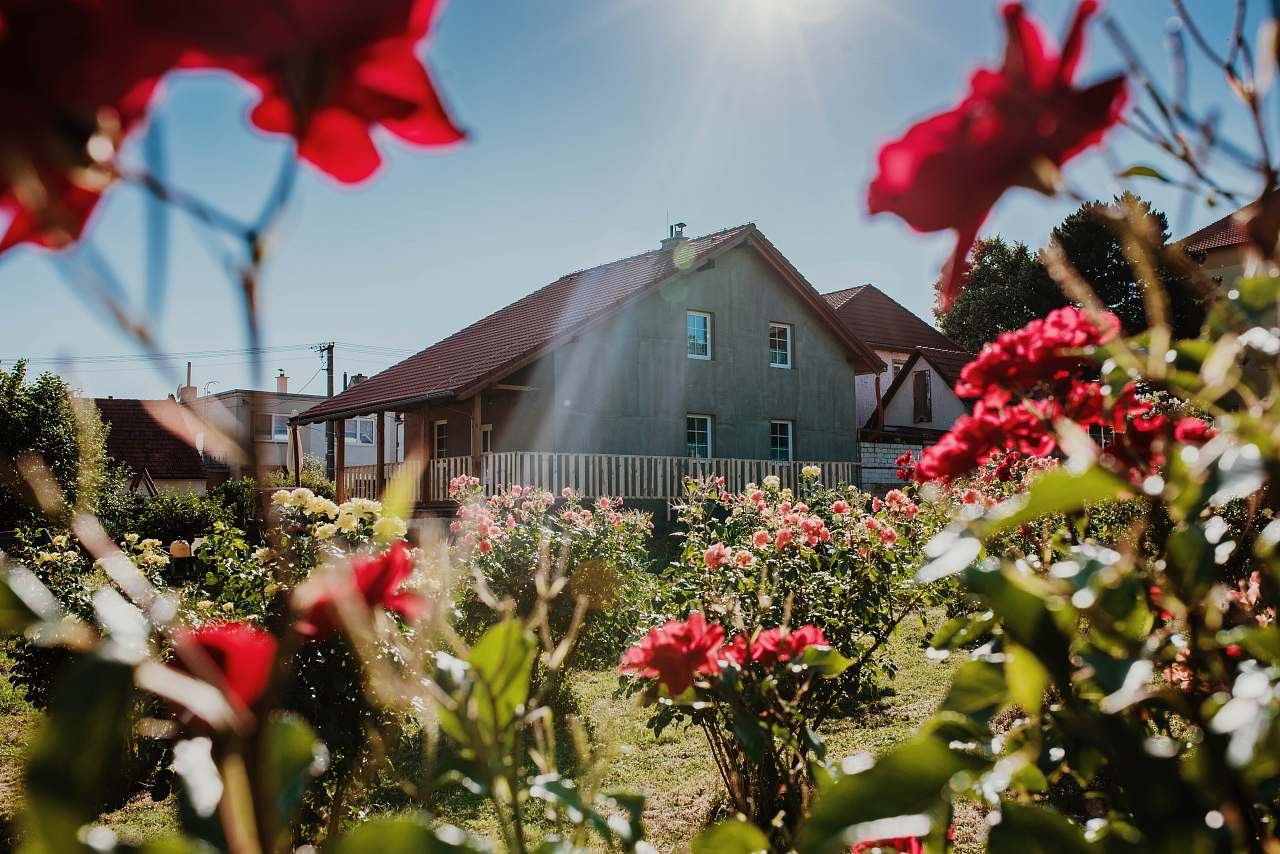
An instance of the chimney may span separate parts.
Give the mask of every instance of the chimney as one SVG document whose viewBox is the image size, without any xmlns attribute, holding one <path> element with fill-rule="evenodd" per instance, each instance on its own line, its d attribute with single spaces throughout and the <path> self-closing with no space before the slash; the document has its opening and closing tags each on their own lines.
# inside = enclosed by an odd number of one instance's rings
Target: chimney
<svg viewBox="0 0 1280 854">
<path fill-rule="evenodd" d="M 288 384 L 289 378 L 281 368 L 276 378 L 276 392 L 279 394 L 284 394 L 288 393 Z"/>
<path fill-rule="evenodd" d="M 680 244 L 687 241 L 683 233 L 687 223 L 679 222 L 669 226 L 669 236 L 661 241 L 660 246 L 661 249 L 671 250 Z"/>
<path fill-rule="evenodd" d="M 180 402 L 185 404 L 193 402 L 197 395 L 197 390 L 194 386 L 192 380 L 192 362 L 188 361 L 186 372 L 186 381 L 185 385 L 179 387 L 176 399 Z"/>
<path fill-rule="evenodd" d="M 349 386 L 354 386 L 366 380 L 367 376 L 362 373 L 357 373 L 350 378 Z"/>
</svg>

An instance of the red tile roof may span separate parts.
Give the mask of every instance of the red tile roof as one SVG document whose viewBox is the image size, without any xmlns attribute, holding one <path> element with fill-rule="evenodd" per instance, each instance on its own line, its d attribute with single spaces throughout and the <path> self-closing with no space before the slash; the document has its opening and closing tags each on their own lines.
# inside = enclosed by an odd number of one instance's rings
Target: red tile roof
<svg viewBox="0 0 1280 854">
<path fill-rule="evenodd" d="M 841 320 L 856 337 L 877 349 L 904 352 L 908 352 L 918 347 L 930 347 L 948 350 L 958 350 L 956 343 L 873 285 L 866 284 L 823 295 Z"/>
<path fill-rule="evenodd" d="M 145 470 L 155 480 L 184 479 L 202 479 L 206 477 L 206 467 L 199 453 L 193 446 L 165 428 L 147 411 L 147 407 L 169 406 L 178 407 L 171 401 L 156 401 L 132 399 L 98 398 L 94 402 L 102 418 L 110 427 L 107 442 L 107 452 L 114 460 L 127 464 L 138 475 Z"/>
<path fill-rule="evenodd" d="M 1215 249 L 1244 244 L 1247 239 L 1244 225 L 1234 218 L 1238 212 L 1233 212 L 1189 235 L 1180 242 L 1182 249 L 1187 252 L 1203 252 Z"/>
<path fill-rule="evenodd" d="M 460 396 L 516 370 L 594 322 L 607 317 L 643 293 L 749 239 L 794 284 L 803 296 L 869 369 L 880 360 L 841 325 L 816 292 L 754 226 L 750 223 L 689 240 L 686 249 L 658 249 L 567 275 L 484 318 L 445 339 L 302 413 L 297 419 L 300 424 L 335 416 L 345 417 L 434 398 Z"/>
</svg>

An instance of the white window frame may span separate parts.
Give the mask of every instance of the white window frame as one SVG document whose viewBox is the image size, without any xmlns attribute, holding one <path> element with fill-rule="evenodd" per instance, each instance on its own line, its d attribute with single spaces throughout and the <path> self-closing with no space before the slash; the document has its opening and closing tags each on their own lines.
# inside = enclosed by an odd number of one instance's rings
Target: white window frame
<svg viewBox="0 0 1280 854">
<path fill-rule="evenodd" d="M 448 445 L 448 419 L 440 419 L 432 422 L 432 442 L 431 446 L 433 458 L 438 459 L 447 457 Z M 440 449 L 442 430 L 443 426 L 444 453 Z"/>
<path fill-rule="evenodd" d="M 254 441 L 261 442 L 284 443 L 288 441 L 288 422 L 289 418 L 288 414 L 266 413 L 259 412 L 254 415 Z M 257 417 L 270 416 L 272 426 L 270 435 L 261 434 L 257 430 Z"/>
<path fill-rule="evenodd" d="M 480 429 L 481 435 L 481 453 L 492 453 L 492 448 L 493 424 L 483 424 Z"/>
<path fill-rule="evenodd" d="M 769 322 L 769 367 L 791 370 L 794 360 L 794 326 L 788 323 L 778 322 Z M 786 334 L 785 363 L 778 363 L 774 361 L 774 349 L 772 345 L 773 332 L 777 329 L 784 330 Z"/>
<path fill-rule="evenodd" d="M 344 419 L 344 440 L 347 445 L 354 445 L 370 447 L 376 445 L 376 424 L 374 415 Z M 361 439 L 361 432 L 360 428 L 363 423 L 370 426 L 368 442 Z M 347 435 L 348 425 L 352 426 L 354 433 Z"/>
<path fill-rule="evenodd" d="M 795 458 L 795 421 L 787 419 L 771 419 L 769 437 L 769 460 L 777 462 L 792 462 Z M 774 456 L 774 429 L 775 425 L 786 425 L 787 455 L 783 460 Z"/>
<path fill-rule="evenodd" d="M 910 357 L 906 356 L 901 357 L 893 356 L 890 361 L 890 379 L 894 378 L 905 368 Z"/>
<path fill-rule="evenodd" d="M 697 310 L 687 310 L 686 315 L 686 328 L 685 332 L 686 348 L 686 354 L 689 359 L 704 360 L 711 360 L 714 352 L 713 337 L 713 318 L 711 313 Z M 705 321 L 706 337 L 706 354 L 700 354 L 692 352 L 693 341 L 689 334 L 689 321 L 695 317 L 701 318 Z"/>
<path fill-rule="evenodd" d="M 694 459 L 712 459 L 714 455 L 714 416 L 703 413 L 686 413 L 686 457 Z M 691 443 L 689 442 L 690 422 L 695 419 L 700 419 L 704 421 L 706 426 L 706 456 L 694 456 L 689 453 Z"/>
</svg>

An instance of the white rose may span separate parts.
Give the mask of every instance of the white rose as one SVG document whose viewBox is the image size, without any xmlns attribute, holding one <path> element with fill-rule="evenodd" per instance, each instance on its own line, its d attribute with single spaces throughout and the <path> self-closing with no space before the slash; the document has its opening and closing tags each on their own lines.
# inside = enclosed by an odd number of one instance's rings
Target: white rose
<svg viewBox="0 0 1280 854">
<path fill-rule="evenodd" d="M 338 525 L 331 523 L 317 525 L 314 530 L 314 536 L 318 539 L 328 539 L 334 536 L 338 530 Z"/>
<path fill-rule="evenodd" d="M 347 512 L 343 512 L 338 515 L 336 522 L 337 527 L 345 532 L 349 532 L 353 531 L 357 528 L 359 521 L 359 517 L 353 513 Z"/>
<path fill-rule="evenodd" d="M 774 490 L 778 489 L 780 485 L 780 478 L 775 475 L 769 475 L 764 478 L 763 483 L 765 489 Z"/>
<path fill-rule="evenodd" d="M 407 524 L 402 520 L 392 517 L 382 517 L 375 522 L 373 528 L 374 536 L 380 540 L 391 540 L 403 537 L 407 531 Z"/>
<path fill-rule="evenodd" d="M 309 488 L 301 487 L 292 491 L 290 500 L 290 504 L 295 507 L 305 508 L 315 495 Z"/>
<path fill-rule="evenodd" d="M 271 504 L 282 507 L 290 506 L 292 502 L 292 493 L 288 490 L 282 489 L 274 492 L 271 497 Z"/>
</svg>

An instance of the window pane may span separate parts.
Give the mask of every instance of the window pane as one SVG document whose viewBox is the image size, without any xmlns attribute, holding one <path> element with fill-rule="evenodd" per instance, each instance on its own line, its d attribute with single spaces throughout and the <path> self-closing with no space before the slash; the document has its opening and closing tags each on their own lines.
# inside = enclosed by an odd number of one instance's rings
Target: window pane
<svg viewBox="0 0 1280 854">
<path fill-rule="evenodd" d="M 687 444 L 687 456 L 701 459 L 710 458 L 711 454 L 710 418 L 706 416 L 688 416 L 686 420 Z"/>
<path fill-rule="evenodd" d="M 913 375 L 913 421 L 917 423 L 932 421 L 931 402 L 930 371 L 915 371 Z"/>
<path fill-rule="evenodd" d="M 356 421 L 352 419 L 346 419 L 344 422 L 344 438 L 353 441 L 357 439 L 357 430 L 358 430 Z"/>
<path fill-rule="evenodd" d="M 274 439 L 281 440 L 287 440 L 288 432 L 288 416 L 284 415 L 272 415 L 272 435 Z"/>
<path fill-rule="evenodd" d="M 481 434 L 481 449 L 483 453 L 488 453 L 492 452 L 492 427 L 487 427 L 482 429 Z"/>
<path fill-rule="evenodd" d="M 711 353 L 710 346 L 710 319 L 707 314 L 690 311 L 687 315 L 687 355 L 702 358 L 709 358 Z"/>
<path fill-rule="evenodd" d="M 254 429 L 255 438 L 266 439 L 270 438 L 272 433 L 272 416 L 268 413 L 255 413 L 253 417 Z"/>
<path fill-rule="evenodd" d="M 791 367 L 791 328 L 784 324 L 774 324 L 770 326 L 769 335 L 770 366 Z"/>
<path fill-rule="evenodd" d="M 770 458 L 775 461 L 790 461 L 792 457 L 792 424 L 788 421 L 773 421 L 770 426 Z"/>
<path fill-rule="evenodd" d="M 434 425 L 434 456 L 438 458 L 447 456 L 448 448 L 447 422 L 439 422 Z"/>
</svg>

